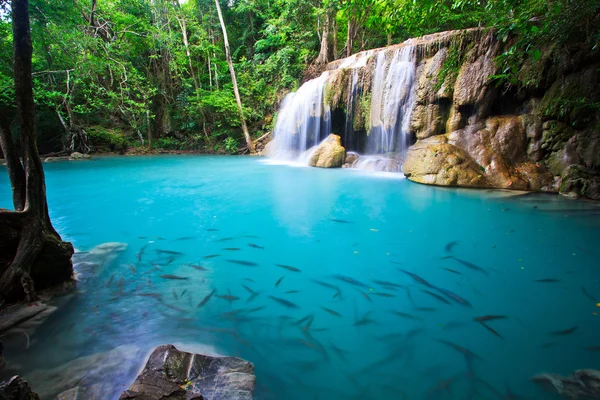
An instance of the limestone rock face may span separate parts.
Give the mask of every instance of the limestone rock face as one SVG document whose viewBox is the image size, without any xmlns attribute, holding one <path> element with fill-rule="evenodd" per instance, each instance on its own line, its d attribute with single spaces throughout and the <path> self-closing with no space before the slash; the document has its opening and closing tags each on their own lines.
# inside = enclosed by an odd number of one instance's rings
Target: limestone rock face
<svg viewBox="0 0 600 400">
<path fill-rule="evenodd" d="M 254 365 L 242 359 L 231 357 L 214 357 L 180 351 L 171 345 L 164 345 L 156 348 L 151 355 L 145 367 L 128 390 L 121 395 L 120 400 L 131 399 L 158 400 L 168 399 L 177 400 L 205 399 L 220 400 L 251 400 L 255 384 Z"/>
<path fill-rule="evenodd" d="M 346 157 L 346 153 L 345 149 L 341 144 L 341 137 L 337 135 L 331 134 L 313 151 L 308 163 L 310 166 L 324 168 L 338 168 L 342 166 Z"/>
<path fill-rule="evenodd" d="M 87 154 L 83 154 L 78 152 L 72 152 L 69 158 L 71 160 L 84 160 L 91 159 L 91 156 Z"/>
<path fill-rule="evenodd" d="M 18 376 L 15 376 L 6 382 L 0 382 L 0 400 L 40 400 L 40 397 L 34 392 L 26 381 L 22 377 Z"/>
<path fill-rule="evenodd" d="M 451 144 L 438 140 L 430 140 L 426 139 L 411 147 L 404 165 L 404 172 L 406 177 L 415 182 L 427 184 L 449 186 L 486 187 L 490 186 L 477 163 L 463 150 Z"/>
</svg>

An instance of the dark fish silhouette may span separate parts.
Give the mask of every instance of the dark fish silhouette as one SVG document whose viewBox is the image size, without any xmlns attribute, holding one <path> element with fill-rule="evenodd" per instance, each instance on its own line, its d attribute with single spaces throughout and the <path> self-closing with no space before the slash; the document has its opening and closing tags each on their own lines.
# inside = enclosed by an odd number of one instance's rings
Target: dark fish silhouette
<svg viewBox="0 0 600 400">
<path fill-rule="evenodd" d="M 160 254 L 176 255 L 179 256 L 184 255 L 184 253 L 175 251 L 167 250 L 156 249 L 155 251 Z"/>
<path fill-rule="evenodd" d="M 219 231 L 219 229 L 211 228 L 207 228 L 209 229 L 204 229 L 208 232 L 215 232 Z"/>
<path fill-rule="evenodd" d="M 490 332 L 496 336 L 502 339 L 504 338 L 495 330 L 484 322 L 482 321 L 478 321 L 480 324 Z"/>
<path fill-rule="evenodd" d="M 218 257 L 221 255 L 219 254 L 212 254 L 210 255 L 204 256 L 204 259 L 208 259 Z"/>
<path fill-rule="evenodd" d="M 411 315 L 412 314 L 396 311 L 389 311 L 392 313 L 397 316 L 413 320 L 421 320 L 421 318 Z"/>
<path fill-rule="evenodd" d="M 337 286 L 330 284 L 329 283 L 314 279 L 309 279 L 313 282 L 321 286 L 338 291 L 339 293 L 339 289 Z"/>
<path fill-rule="evenodd" d="M 167 274 L 163 274 L 165 275 L 160 275 L 160 277 L 164 279 L 179 280 L 188 280 L 191 278 L 187 277 L 183 277 L 174 275 Z"/>
<path fill-rule="evenodd" d="M 350 221 L 339 219 L 330 218 L 329 220 L 333 222 L 340 223 L 349 224 L 347 223 L 352 223 L 352 221 Z"/>
<path fill-rule="evenodd" d="M 350 277 L 338 274 L 334 275 L 333 274 L 333 278 L 348 283 L 352 285 L 361 287 L 366 288 L 370 287 L 369 286 Z"/>
<path fill-rule="evenodd" d="M 197 270 L 202 271 L 208 271 L 208 269 L 199 265 L 191 265 L 189 266 Z"/>
<path fill-rule="evenodd" d="M 314 314 L 310 314 L 296 321 L 296 324 L 299 325 L 300 325 L 305 322 L 311 319 L 314 319 Z"/>
<path fill-rule="evenodd" d="M 211 298 L 215 293 L 217 291 L 214 289 L 198 303 L 197 308 L 200 308 L 204 306 Z"/>
<path fill-rule="evenodd" d="M 288 308 L 295 308 L 295 309 L 299 308 L 297 305 L 285 299 L 280 298 L 272 296 L 269 296 L 269 298 L 278 303 Z"/>
<path fill-rule="evenodd" d="M 112 274 L 109 279 L 105 285 L 105 287 L 109 287 L 113 281 L 115 276 L 115 274 Z"/>
<path fill-rule="evenodd" d="M 240 265 L 246 266 L 250 266 L 254 267 L 258 266 L 258 264 L 253 262 L 241 260 L 237 260 L 227 259 L 228 262 Z"/>
<path fill-rule="evenodd" d="M 240 248 L 232 247 L 228 248 L 224 248 L 221 250 L 230 251 L 237 251 L 241 250 Z"/>
<path fill-rule="evenodd" d="M 281 283 L 285 276 L 284 274 L 283 276 L 278 279 L 275 284 L 274 287 L 278 287 L 280 283 Z"/>
<path fill-rule="evenodd" d="M 294 267 L 286 265 L 278 264 L 274 264 L 277 266 L 281 268 L 283 268 L 293 272 L 300 272 L 302 271 Z"/>
<path fill-rule="evenodd" d="M 243 288 L 249 292 L 249 293 L 253 295 L 257 294 L 258 293 L 247 286 L 243 284 L 242 283 Z"/>
<path fill-rule="evenodd" d="M 320 308 L 329 313 L 332 315 L 336 316 L 341 317 L 341 314 L 340 314 L 334 310 L 324 307 L 320 306 Z"/>
<path fill-rule="evenodd" d="M 434 308 L 430 307 L 419 307 L 415 308 L 416 311 L 427 312 L 433 312 L 438 311 Z"/>
<path fill-rule="evenodd" d="M 370 313 L 371 314 L 370 310 L 369 312 L 365 313 L 365 315 L 356 321 L 353 325 L 356 326 L 361 326 L 375 323 L 375 321 L 373 319 L 369 318 Z"/>
<path fill-rule="evenodd" d="M 372 282 L 373 282 L 380 285 L 385 286 L 399 288 L 403 288 L 403 286 L 399 284 L 394 283 L 387 281 L 376 280 L 372 280 Z"/>
<path fill-rule="evenodd" d="M 370 302 L 372 302 L 372 300 L 369 296 L 369 295 L 363 292 L 358 289 L 356 289 L 364 298 Z"/>
<path fill-rule="evenodd" d="M 140 250 L 137 254 L 137 258 L 139 262 L 140 260 L 141 262 L 143 254 L 146 248 L 148 247 L 149 243 L 148 243 L 143 246 L 142 246 Z"/>
<path fill-rule="evenodd" d="M 461 305 L 472 308 L 472 306 L 470 302 L 458 295 L 446 289 L 441 288 L 437 287 L 433 287 L 433 288 L 452 300 Z"/>
<path fill-rule="evenodd" d="M 563 336 L 571 334 L 575 332 L 578 328 L 578 326 L 574 326 L 570 328 L 564 330 L 556 331 L 551 332 L 551 335 L 554 336 Z"/>
<path fill-rule="evenodd" d="M 289 290 L 284 293 L 289 294 L 293 294 L 298 293 L 301 291 L 295 290 Z"/>
<path fill-rule="evenodd" d="M 552 347 L 558 343 L 555 342 L 549 342 L 542 344 L 540 347 L 540 349 L 544 349 Z"/>
<path fill-rule="evenodd" d="M 265 247 L 255 244 L 251 243 L 248 243 L 248 246 L 253 248 L 260 249 L 265 249 Z"/>
<path fill-rule="evenodd" d="M 453 241 L 446 244 L 445 249 L 445 250 L 447 253 L 451 253 L 453 249 L 459 242 L 457 241 Z"/>
<path fill-rule="evenodd" d="M 595 303 L 599 303 L 596 298 L 595 298 L 586 290 L 585 286 L 582 286 L 581 290 L 584 295 L 585 296 L 593 302 Z"/>
<path fill-rule="evenodd" d="M 456 257 L 452 256 L 444 257 L 445 258 L 450 258 L 455 260 L 456 261 L 469 268 L 480 272 L 486 275 L 489 275 L 487 271 L 484 269 L 468 261 L 460 259 Z"/>
<path fill-rule="evenodd" d="M 174 298 L 176 299 L 174 300 L 178 300 L 179 298 L 174 288 L 172 292 Z"/>
<path fill-rule="evenodd" d="M 389 297 L 387 298 L 396 297 L 395 295 L 389 293 L 379 292 L 369 292 L 369 295 L 372 296 Z"/>
<path fill-rule="evenodd" d="M 432 285 L 424 279 L 419 276 L 415 274 L 410 272 L 403 269 L 398 268 L 398 270 L 409 276 L 414 280 L 417 282 L 429 287 L 433 287 L 433 285 Z"/>
<path fill-rule="evenodd" d="M 447 346 L 448 346 L 467 357 L 470 359 L 477 359 L 482 360 L 482 358 L 468 349 L 464 347 L 448 341 L 440 339 L 437 339 L 437 341 Z"/>
<path fill-rule="evenodd" d="M 235 237 L 225 237 L 227 238 L 223 238 L 215 240 L 215 242 L 222 242 L 229 241 L 235 239 Z"/>
<path fill-rule="evenodd" d="M 184 289 L 180 295 L 180 297 L 184 297 L 183 296 L 187 291 L 189 289 Z"/>
<path fill-rule="evenodd" d="M 561 282 L 560 280 L 552 278 L 547 278 L 543 279 L 536 280 L 533 282 L 540 283 L 556 283 Z"/>
<path fill-rule="evenodd" d="M 455 274 L 462 275 L 463 275 L 462 273 L 453 269 L 447 268 L 442 268 L 445 270 Z"/>
<path fill-rule="evenodd" d="M 329 344 L 331 345 L 327 346 L 332 349 L 342 360 L 347 361 L 346 355 L 348 354 L 348 351 L 342 349 L 336 346 L 332 343 Z"/>
<path fill-rule="evenodd" d="M 184 241 L 196 239 L 195 238 L 191 236 L 187 236 L 185 237 L 181 237 L 173 240 L 176 241 Z"/>
<path fill-rule="evenodd" d="M 483 315 L 485 316 L 481 316 L 473 318 L 473 321 L 478 322 L 482 322 L 501 319 L 505 319 L 508 317 L 504 315 Z"/>
<path fill-rule="evenodd" d="M 226 295 L 216 295 L 214 296 L 225 300 L 226 300 L 230 302 L 235 301 L 240 299 L 239 297 L 231 295 L 232 294 L 228 294 Z"/>
<path fill-rule="evenodd" d="M 437 294 L 427 290 L 423 290 L 421 291 L 433 297 L 439 301 L 444 303 L 447 304 L 451 304 L 450 301 L 447 300 L 443 297 Z"/>
</svg>

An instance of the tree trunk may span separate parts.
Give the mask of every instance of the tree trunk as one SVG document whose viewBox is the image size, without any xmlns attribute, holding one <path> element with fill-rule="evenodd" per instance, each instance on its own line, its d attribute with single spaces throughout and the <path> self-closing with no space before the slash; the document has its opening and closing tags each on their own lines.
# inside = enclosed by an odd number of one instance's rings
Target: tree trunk
<svg viewBox="0 0 600 400">
<path fill-rule="evenodd" d="M 37 147 L 35 132 L 34 103 L 31 72 L 32 68 L 32 48 L 28 10 L 28 0 L 12 0 L 12 9 L 15 96 L 17 107 L 17 119 L 20 131 L 21 147 L 25 180 L 25 198 L 23 210 L 14 212 L 0 209 L 0 296 L 8 301 L 18 301 L 24 298 L 28 301 L 35 300 L 34 286 L 39 290 L 72 279 L 73 271 L 71 257 L 73 253 L 72 245 L 62 241 L 50 222 L 46 199 L 44 174 Z M 6 139 L 8 135 L 4 134 L 0 137 L 3 149 L 7 149 L 6 158 L 12 160 L 8 165 L 10 176 L 18 175 L 20 163 L 14 149 Z"/>
<path fill-rule="evenodd" d="M 150 114 L 149 105 L 150 104 L 146 103 L 146 115 L 147 131 L 148 149 L 152 151 L 153 146 L 152 137 L 152 129 L 150 121 Z"/>
<path fill-rule="evenodd" d="M 346 57 L 348 57 L 353 54 L 352 53 L 355 26 L 354 28 L 353 18 L 349 17 L 348 22 L 347 38 L 346 47 Z"/>
<path fill-rule="evenodd" d="M 25 204 L 26 192 L 25 194 L 26 186 L 25 173 L 13 141 L 9 126 L 4 127 L 0 126 L 0 147 L 6 158 L 7 167 L 13 195 L 13 203 L 15 211 L 23 211 Z"/>
<path fill-rule="evenodd" d="M 329 39 L 331 27 L 330 11 L 326 9 L 325 14 L 325 18 L 322 37 L 321 40 L 321 45 L 320 52 L 316 60 L 316 64 L 322 65 L 326 64 L 331 60 L 330 55 L 331 51 L 330 50 L 330 43 Z"/>
<path fill-rule="evenodd" d="M 248 148 L 250 151 L 250 153 L 255 153 L 254 143 L 253 142 L 248 131 L 243 114 L 242 105 L 237 83 L 235 72 L 231 58 L 229 44 L 225 24 L 222 15 L 219 0 L 215 0 L 217 10 L 219 19 L 223 33 L 225 49 L 226 53 L 226 58 L 228 63 L 233 85 L 234 89 L 234 92 L 239 111 L 242 128 Z"/>
<path fill-rule="evenodd" d="M 337 19 L 336 14 L 334 11 L 333 26 L 333 60 L 336 60 L 338 56 L 337 51 L 338 46 L 337 31 Z"/>
</svg>

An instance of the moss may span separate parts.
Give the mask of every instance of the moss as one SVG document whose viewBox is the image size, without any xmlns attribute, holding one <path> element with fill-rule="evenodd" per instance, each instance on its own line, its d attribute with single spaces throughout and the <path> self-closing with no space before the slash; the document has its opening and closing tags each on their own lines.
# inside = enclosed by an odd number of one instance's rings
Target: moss
<svg viewBox="0 0 600 400">
<path fill-rule="evenodd" d="M 367 129 L 368 134 L 368 129 L 371 125 L 370 117 L 371 105 L 371 92 L 364 94 L 359 98 L 357 104 L 357 108 L 354 114 L 353 126 L 354 130 Z"/>
<path fill-rule="evenodd" d="M 332 109 L 336 108 L 342 101 L 344 99 L 345 89 L 347 86 L 346 81 L 347 75 L 347 69 L 342 69 L 335 72 L 328 80 L 325 87 L 324 102 Z"/>
<path fill-rule="evenodd" d="M 445 85 L 446 91 L 451 91 L 457 78 L 461 68 L 465 61 L 467 54 L 475 47 L 475 42 L 469 42 L 466 37 L 467 36 L 461 34 L 453 38 L 448 48 L 447 56 L 437 76 L 437 83 L 435 89 L 437 91 Z"/>
<path fill-rule="evenodd" d="M 116 129 L 105 128 L 101 126 L 92 126 L 85 129 L 86 131 L 93 151 L 98 152 L 116 152 L 123 153 L 127 148 L 127 141 L 122 130 Z"/>
</svg>

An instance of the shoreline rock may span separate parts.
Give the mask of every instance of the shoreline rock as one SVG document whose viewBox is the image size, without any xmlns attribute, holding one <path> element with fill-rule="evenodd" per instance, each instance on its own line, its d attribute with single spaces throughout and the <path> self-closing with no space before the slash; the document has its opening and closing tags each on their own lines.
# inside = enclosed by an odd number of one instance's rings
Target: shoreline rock
<svg viewBox="0 0 600 400">
<path fill-rule="evenodd" d="M 346 150 L 341 144 L 341 137 L 331 133 L 325 140 L 321 142 L 311 154 L 308 162 L 309 166 L 323 168 L 338 168 L 343 166 L 346 156 Z"/>
</svg>

